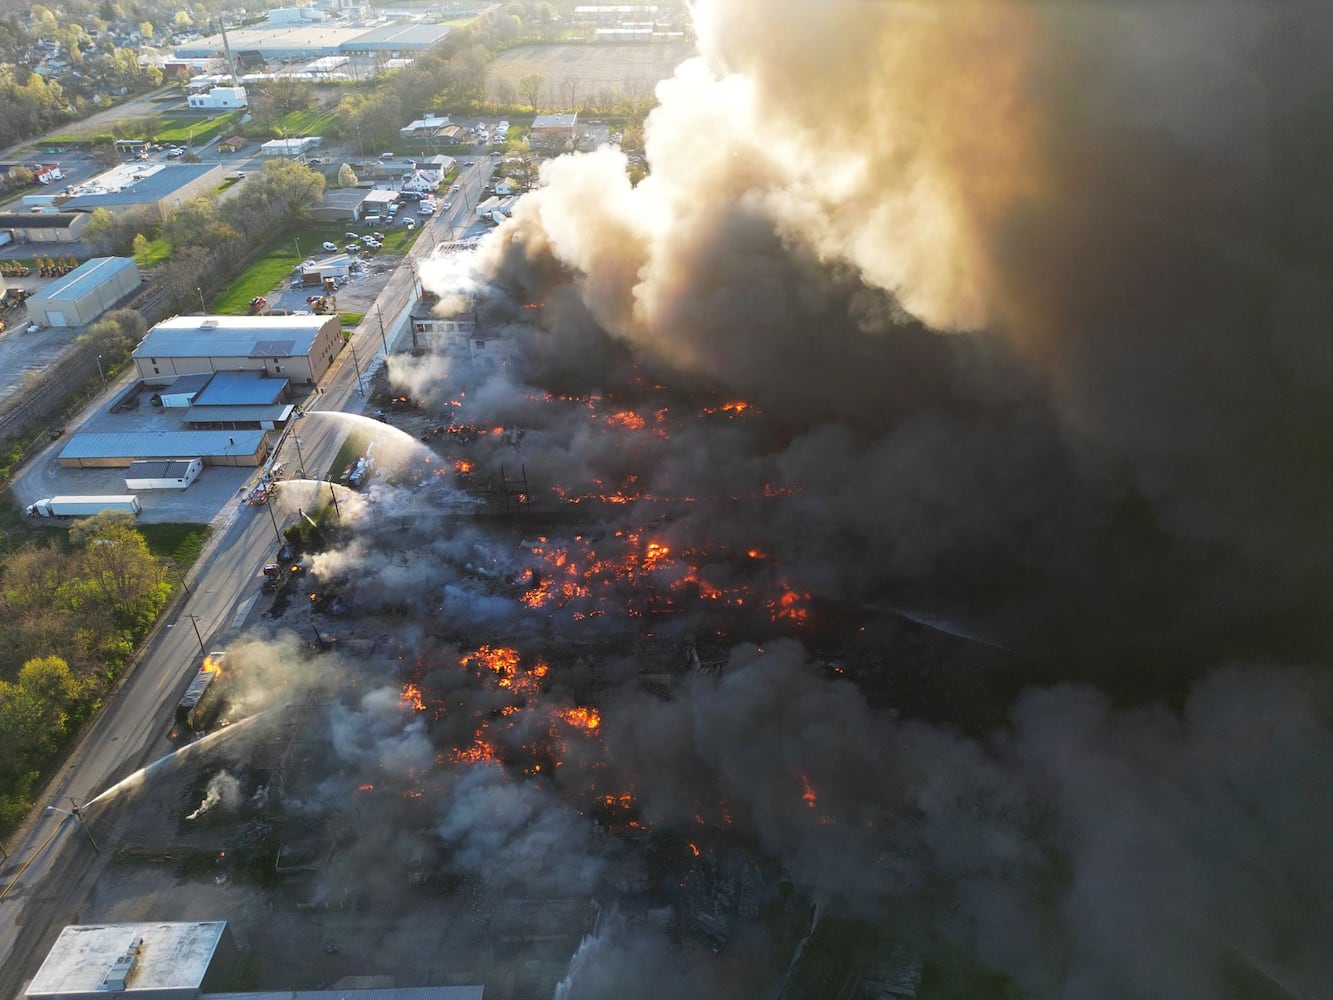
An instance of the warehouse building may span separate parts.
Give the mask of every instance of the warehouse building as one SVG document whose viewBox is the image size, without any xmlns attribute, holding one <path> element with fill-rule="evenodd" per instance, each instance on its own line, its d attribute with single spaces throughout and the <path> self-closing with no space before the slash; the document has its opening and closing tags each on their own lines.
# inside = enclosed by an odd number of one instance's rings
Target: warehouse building
<svg viewBox="0 0 1333 1000">
<path fill-rule="evenodd" d="M 529 134 L 529 145 L 534 150 L 553 152 L 561 150 L 573 141 L 577 124 L 577 113 L 537 115 L 534 119 Z"/>
<path fill-rule="evenodd" d="M 137 461 L 130 464 L 125 480 L 127 489 L 133 491 L 146 491 L 168 489 L 184 490 L 196 479 L 202 470 L 203 465 L 202 458 L 194 457 L 186 460 L 169 459 L 165 460 Z"/>
<path fill-rule="evenodd" d="M 132 354 L 140 378 L 151 385 L 169 385 L 180 375 L 225 371 L 255 371 L 288 379 L 294 384 L 316 384 L 344 344 L 338 315 L 248 316 L 175 316 L 155 325 Z"/>
<path fill-rule="evenodd" d="M 112 257 L 98 257 L 89 260 L 28 299 L 28 309 L 33 322 L 52 327 L 77 327 L 87 325 L 138 288 L 142 282 L 137 267 L 132 258 Z"/>
<path fill-rule="evenodd" d="M 323 141 L 321 136 L 306 136 L 305 137 L 277 139 L 269 140 L 261 145 L 260 150 L 262 156 L 268 158 L 278 157 L 299 158 L 315 151 Z"/>
<path fill-rule="evenodd" d="M 326 222 L 359 221 L 363 203 L 369 190 L 360 188 L 344 188 L 325 191 L 320 205 L 310 210 L 311 220 Z"/>
<path fill-rule="evenodd" d="M 75 212 L 41 211 L 43 212 L 0 213 L 0 232 L 9 230 L 18 243 L 70 243 L 78 241 L 90 218 L 87 213 Z"/>
<path fill-rule="evenodd" d="M 128 468 L 137 461 L 186 460 L 199 459 L 204 466 L 226 466 L 253 467 L 262 464 L 271 449 L 266 432 L 259 430 L 178 430 L 174 431 L 108 432 L 75 433 L 57 458 L 63 468 Z"/>
<path fill-rule="evenodd" d="M 334 990 L 279 990 L 267 992 L 217 992 L 233 984 L 240 971 L 239 950 L 225 921 L 70 925 L 64 928 L 25 991 L 28 1000 L 107 1000 L 108 994 L 126 1000 L 484 1000 L 484 985 L 378 988 L 341 987 Z"/>
<path fill-rule="evenodd" d="M 178 922 L 72 925 L 64 928 L 25 992 L 29 1000 L 104 1000 L 109 992 L 139 1000 L 164 1000 L 196 996 L 203 990 L 228 985 L 238 951 L 224 920 L 200 922 Z"/>
<path fill-rule="evenodd" d="M 105 208 L 117 214 L 140 208 L 150 208 L 165 220 L 186 201 L 215 190 L 223 183 L 224 173 L 221 163 L 177 164 L 154 164 L 134 162 L 120 165 L 81 184 L 59 205 L 62 211 L 90 212 L 97 208 Z"/>
<path fill-rule="evenodd" d="M 332 56 L 358 56 L 411 55 L 429 50 L 440 44 L 452 29 L 448 24 L 400 20 L 378 25 L 360 26 L 329 22 L 315 22 L 287 25 L 270 25 L 240 28 L 228 32 L 228 39 L 233 50 L 256 54 L 263 60 L 303 61 Z M 175 48 L 174 55 L 177 60 L 191 60 L 224 56 L 223 38 L 218 34 L 181 44 Z"/>
</svg>

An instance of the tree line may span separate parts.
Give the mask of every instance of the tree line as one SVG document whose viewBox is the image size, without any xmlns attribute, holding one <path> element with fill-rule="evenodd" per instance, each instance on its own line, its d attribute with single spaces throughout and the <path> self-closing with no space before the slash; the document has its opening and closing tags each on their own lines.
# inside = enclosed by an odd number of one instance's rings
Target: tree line
<svg viewBox="0 0 1333 1000">
<path fill-rule="evenodd" d="M 133 651 L 163 610 L 173 588 L 161 563 L 153 556 L 130 514 L 107 512 L 73 525 L 66 544 L 29 544 L 7 555 L 0 570 L 0 749 L 0 830 L 9 831 L 32 806 L 32 797 L 55 754 L 97 708 L 104 693 L 129 662 Z"/>
</svg>

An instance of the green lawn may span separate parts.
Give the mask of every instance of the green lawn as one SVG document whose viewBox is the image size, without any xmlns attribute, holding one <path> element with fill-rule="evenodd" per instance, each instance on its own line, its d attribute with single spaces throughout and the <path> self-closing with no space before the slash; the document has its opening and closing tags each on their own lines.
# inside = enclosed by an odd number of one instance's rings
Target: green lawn
<svg viewBox="0 0 1333 1000">
<path fill-rule="evenodd" d="M 257 296 L 266 296 L 290 274 L 300 261 L 290 240 L 285 240 L 280 244 L 271 248 L 231 285 L 208 304 L 209 311 L 224 314 L 244 314 L 248 312 L 250 301 Z"/>
<path fill-rule="evenodd" d="M 398 227 L 385 231 L 385 238 L 381 252 L 385 254 L 406 254 L 421 234 L 423 227 L 419 224 L 414 230 L 409 231 L 404 228 Z"/>
<path fill-rule="evenodd" d="M 323 135 L 333 123 L 336 117 L 332 109 L 313 109 L 305 111 L 291 112 L 284 116 L 275 123 L 280 130 L 284 130 L 289 137 L 296 137 L 310 135 Z"/>
<path fill-rule="evenodd" d="M 199 556 L 212 531 L 208 525 L 181 523 L 161 523 L 157 524 L 142 524 L 137 527 L 155 556 L 172 559 L 184 574 Z"/>
<path fill-rule="evenodd" d="M 200 144 L 210 139 L 224 128 L 230 129 L 233 122 L 238 116 L 237 111 L 216 116 L 211 120 L 201 117 L 183 115 L 166 118 L 155 134 L 156 141 L 167 143 L 171 142 Z"/>
<path fill-rule="evenodd" d="M 150 241 L 146 250 L 142 255 L 136 253 L 135 260 L 139 266 L 144 267 L 161 262 L 169 256 L 172 248 L 164 238 L 159 237 Z"/>
<path fill-rule="evenodd" d="M 356 313 L 340 313 L 340 321 L 344 329 L 350 329 L 355 327 L 360 324 L 364 318 L 364 314 Z"/>
</svg>

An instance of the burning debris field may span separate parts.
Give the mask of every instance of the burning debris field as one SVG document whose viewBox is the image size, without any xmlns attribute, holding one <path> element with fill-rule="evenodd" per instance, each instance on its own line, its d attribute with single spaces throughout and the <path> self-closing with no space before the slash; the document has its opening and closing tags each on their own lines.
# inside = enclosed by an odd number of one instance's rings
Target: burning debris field
<svg viewBox="0 0 1333 1000">
<path fill-rule="evenodd" d="M 213 868 L 225 848 L 233 870 L 339 939 L 357 962 L 313 969 L 271 954 L 262 970 L 313 985 L 357 972 L 407 985 L 484 980 L 488 997 L 1313 996 L 1333 978 L 1328 949 L 1333 753 L 1327 659 L 1329 375 L 1321 237 L 1277 203 L 1323 178 L 1303 150 L 1309 124 L 1328 117 L 1301 60 L 1282 55 L 1330 34 L 1327 11 L 1163 14 L 1139 32 L 1137 5 L 972 4 L 937 14 L 912 4 L 792 5 L 715 1 L 696 7 L 702 54 L 662 84 L 644 132 L 650 176 L 632 185 L 619 149 L 560 157 L 480 248 L 423 262 L 420 279 L 439 299 L 379 377 L 376 418 L 310 413 L 346 423 L 356 456 L 312 489 L 298 573 L 280 567 L 257 636 L 228 651 L 221 724 L 190 748 L 197 774 L 163 826 Z M 1255 81 L 1292 98 L 1290 115 L 1252 92 Z M 396 934 L 409 925 L 432 942 L 414 955 Z M 1183 65 L 1198 87 L 1173 87 Z"/>
</svg>

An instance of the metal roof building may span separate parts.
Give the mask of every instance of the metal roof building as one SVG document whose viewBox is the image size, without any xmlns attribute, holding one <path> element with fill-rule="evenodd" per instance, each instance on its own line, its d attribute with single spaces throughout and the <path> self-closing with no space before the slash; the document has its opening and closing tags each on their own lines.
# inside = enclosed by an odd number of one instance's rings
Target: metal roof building
<svg viewBox="0 0 1333 1000">
<path fill-rule="evenodd" d="M 228 39 L 233 50 L 245 50 L 257 53 L 264 59 L 313 59 L 326 56 L 368 55 L 387 52 L 415 53 L 428 50 L 439 44 L 452 29 L 448 24 L 396 21 L 386 24 L 371 26 L 344 26 L 326 22 L 315 22 L 291 26 L 259 26 L 228 31 Z M 175 52 L 176 59 L 196 59 L 223 55 L 222 35 L 214 35 L 177 46 Z"/>
<path fill-rule="evenodd" d="M 175 316 L 154 325 L 132 354 L 140 377 L 149 384 L 168 384 L 179 375 L 211 371 L 255 371 L 289 379 L 294 383 L 313 384 L 320 379 L 344 344 L 338 315 L 250 316 L 190 316 Z"/>
<path fill-rule="evenodd" d="M 224 921 L 74 925 L 64 928 L 25 993 L 32 1000 L 104 1000 L 109 991 L 138 1000 L 176 1000 L 196 996 L 205 985 L 224 985 L 234 947 Z"/>
<path fill-rule="evenodd" d="M 264 406 L 284 401 L 290 396 L 290 380 L 286 378 L 272 378 L 255 371 L 221 371 L 214 374 L 208 381 L 207 385 L 196 394 L 192 402 L 193 407 L 252 405 Z"/>
<path fill-rule="evenodd" d="M 131 163 L 119 165 L 81 185 L 60 206 L 63 211 L 90 212 L 97 208 L 106 208 L 114 212 L 122 212 L 137 208 L 151 208 L 165 219 L 185 201 L 216 189 L 223 181 L 223 166 L 219 163 L 179 164 L 145 164 Z"/>
<path fill-rule="evenodd" d="M 246 429 L 242 430 L 194 430 L 126 432 L 90 432 L 74 434 L 57 458 L 61 466 L 67 468 L 128 468 L 134 461 L 149 460 L 201 458 L 204 465 L 258 466 L 271 450 L 264 430 Z"/>
<path fill-rule="evenodd" d="M 79 240 L 83 229 L 90 219 L 89 213 L 44 211 L 40 212 L 16 212 L 0 213 L 0 230 L 11 230 L 17 240 L 33 243 L 44 242 L 75 242 Z"/>
<path fill-rule="evenodd" d="M 140 286 L 141 279 L 134 259 L 122 257 L 98 257 L 90 259 L 30 298 L 27 303 L 30 315 L 35 322 L 53 327 L 78 327 L 90 323 Z"/>
</svg>

